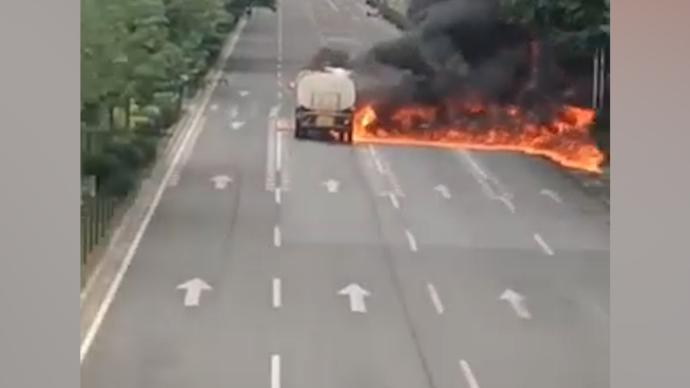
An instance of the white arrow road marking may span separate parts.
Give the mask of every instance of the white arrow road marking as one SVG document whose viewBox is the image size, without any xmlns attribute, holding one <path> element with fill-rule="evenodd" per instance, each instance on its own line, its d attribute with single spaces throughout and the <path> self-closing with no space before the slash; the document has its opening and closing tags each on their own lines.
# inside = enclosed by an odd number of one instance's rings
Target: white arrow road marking
<svg viewBox="0 0 690 388">
<path fill-rule="evenodd" d="M 210 106 L 210 110 L 213 111 L 217 111 L 218 109 L 218 104 L 213 104 Z"/>
<path fill-rule="evenodd" d="M 543 251 L 548 255 L 554 255 L 554 252 L 545 241 L 540 234 L 536 233 L 535 232 L 534 237 L 535 241 L 539 244 Z"/>
<path fill-rule="evenodd" d="M 241 97 L 245 97 L 245 96 L 249 95 L 249 91 L 245 90 L 243 90 L 239 92 L 239 94 Z"/>
<path fill-rule="evenodd" d="M 416 240 L 413 234 L 408 230 L 406 230 L 405 233 L 408 240 L 409 247 L 411 251 L 417 252 L 418 250 L 418 248 Z"/>
<path fill-rule="evenodd" d="M 559 195 L 555 192 L 551 190 L 547 189 L 542 189 L 540 192 L 541 195 L 544 195 L 550 198 L 556 202 L 561 203 L 562 203 L 562 200 Z"/>
<path fill-rule="evenodd" d="M 278 308 L 281 307 L 282 303 L 282 287 L 281 279 L 279 278 L 274 278 L 273 281 L 273 295 L 272 293 L 273 298 L 272 299 L 274 308 Z"/>
<path fill-rule="evenodd" d="M 218 175 L 211 178 L 211 180 L 214 185 L 215 189 L 221 190 L 226 188 L 229 183 L 233 182 L 232 178 L 226 175 Z"/>
<path fill-rule="evenodd" d="M 271 365 L 270 388 L 281 388 L 281 362 L 280 355 L 275 354 L 271 356 Z"/>
<path fill-rule="evenodd" d="M 238 130 L 244 126 L 245 124 L 245 122 L 243 121 L 235 121 L 233 122 L 232 122 L 231 126 L 233 130 Z"/>
<path fill-rule="evenodd" d="M 445 186 L 445 185 L 439 184 L 441 185 L 437 185 L 434 189 L 435 190 L 441 194 L 444 198 L 448 199 L 452 198 L 451 197 L 448 187 Z"/>
<path fill-rule="evenodd" d="M 276 247 L 280 247 L 282 244 L 282 239 L 280 227 L 276 225 L 275 227 L 274 225 L 274 232 L 273 234 L 274 244 Z"/>
<path fill-rule="evenodd" d="M 499 300 L 506 301 L 509 303 L 517 315 L 519 317 L 523 319 L 531 319 L 531 315 L 524 304 L 524 296 L 516 292 L 511 289 L 506 289 L 499 298 Z"/>
<path fill-rule="evenodd" d="M 468 384 L 469 388 L 480 388 L 480 387 L 477 380 L 472 371 L 468 362 L 464 360 L 460 360 L 460 366 L 462 370 L 464 376 Z"/>
<path fill-rule="evenodd" d="M 429 283 L 428 282 L 427 286 L 430 297 L 433 304 L 436 310 L 439 315 L 444 313 L 444 307 L 442 303 L 439 295 L 436 289 L 433 284 Z"/>
<path fill-rule="evenodd" d="M 328 192 L 330 193 L 334 193 L 338 191 L 340 183 L 336 180 L 330 179 L 321 183 L 326 187 Z"/>
<path fill-rule="evenodd" d="M 187 306 L 199 306 L 200 298 L 202 291 L 209 291 L 213 288 L 203 280 L 199 278 L 195 278 L 188 281 L 177 286 L 177 290 L 185 290 L 184 305 Z"/>
<path fill-rule="evenodd" d="M 343 295 L 349 297 L 351 311 L 354 312 L 367 313 L 365 302 L 365 298 L 370 296 L 371 294 L 366 290 L 357 284 L 356 283 L 352 283 L 338 292 L 339 295 Z"/>
</svg>

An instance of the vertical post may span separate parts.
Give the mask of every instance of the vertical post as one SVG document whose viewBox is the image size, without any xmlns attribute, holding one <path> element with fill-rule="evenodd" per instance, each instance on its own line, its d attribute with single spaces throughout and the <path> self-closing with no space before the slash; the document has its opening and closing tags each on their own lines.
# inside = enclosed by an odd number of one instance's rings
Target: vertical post
<svg viewBox="0 0 690 388">
<path fill-rule="evenodd" d="M 601 73 L 599 84 L 600 84 L 599 91 L 599 107 L 601 110 L 604 106 L 605 101 L 605 96 L 607 85 L 608 62 L 607 57 L 607 50 L 601 49 L 600 52 L 601 56 L 600 63 L 600 75 Z"/>
<path fill-rule="evenodd" d="M 593 58 L 593 78 L 592 101 L 592 108 L 596 111 L 598 108 L 598 90 L 599 82 L 598 84 L 599 70 L 599 49 L 596 49 Z"/>
<path fill-rule="evenodd" d="M 85 224 L 84 208 L 82 203 L 80 211 L 80 236 L 81 256 L 81 260 L 82 264 L 86 265 L 87 241 L 85 234 L 86 229 Z"/>
</svg>

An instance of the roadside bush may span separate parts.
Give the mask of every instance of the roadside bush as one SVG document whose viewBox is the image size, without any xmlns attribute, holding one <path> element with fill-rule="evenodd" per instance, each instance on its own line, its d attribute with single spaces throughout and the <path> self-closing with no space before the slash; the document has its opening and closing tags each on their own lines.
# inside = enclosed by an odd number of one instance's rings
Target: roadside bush
<svg viewBox="0 0 690 388">
<path fill-rule="evenodd" d="M 81 160 L 81 170 L 83 176 L 90 175 L 96 176 L 99 182 L 102 180 L 106 179 L 116 171 L 122 168 L 122 162 L 115 155 L 108 153 L 103 153 L 89 154 L 83 153 Z"/>
<path fill-rule="evenodd" d="M 125 168 L 123 169 L 119 169 L 112 175 L 102 182 L 99 188 L 101 191 L 109 195 L 117 197 L 125 197 L 135 189 L 138 178 L 138 173 L 134 170 Z"/>
<path fill-rule="evenodd" d="M 148 167 L 155 161 L 157 154 L 158 139 L 154 136 L 146 135 L 139 135 L 133 139 L 132 146 L 140 150 L 142 157 L 143 164 Z"/>
<path fill-rule="evenodd" d="M 104 147 L 104 152 L 114 156 L 123 163 L 126 168 L 137 170 L 140 168 L 144 167 L 144 163 L 145 157 L 142 150 L 137 147 L 132 145 L 130 141 L 124 140 L 118 140 L 109 144 Z"/>
</svg>

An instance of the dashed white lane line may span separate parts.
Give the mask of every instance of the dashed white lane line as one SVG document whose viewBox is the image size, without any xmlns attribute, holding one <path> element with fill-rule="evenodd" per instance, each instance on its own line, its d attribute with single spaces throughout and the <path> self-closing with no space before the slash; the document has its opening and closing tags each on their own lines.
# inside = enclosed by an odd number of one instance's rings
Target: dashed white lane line
<svg viewBox="0 0 690 388">
<path fill-rule="evenodd" d="M 535 241 L 539 244 L 543 251 L 548 255 L 554 255 L 554 252 L 549 246 L 539 233 L 535 233 L 534 236 Z"/>
<path fill-rule="evenodd" d="M 282 202 L 282 192 L 281 188 L 276 188 L 274 191 L 275 200 L 276 204 L 281 204 Z"/>
<path fill-rule="evenodd" d="M 282 283 L 280 278 L 274 278 L 273 280 L 273 284 L 272 291 L 273 289 L 272 299 L 273 307 L 276 308 L 280 308 L 282 305 Z"/>
<path fill-rule="evenodd" d="M 276 225 L 274 228 L 273 236 L 274 244 L 276 247 L 280 247 L 282 244 L 282 236 L 281 232 L 280 227 Z"/>
<path fill-rule="evenodd" d="M 408 242 L 410 250 L 414 252 L 417 252 L 418 250 L 417 242 L 413 234 L 408 230 L 405 231 L 405 232 Z"/>
<path fill-rule="evenodd" d="M 271 356 L 270 387 L 273 388 L 281 388 L 281 362 L 280 355 L 275 354 Z"/>
<path fill-rule="evenodd" d="M 428 282 L 427 286 L 430 297 L 435 309 L 439 315 L 443 314 L 445 310 L 440 298 L 440 297 L 434 285 Z"/>
<path fill-rule="evenodd" d="M 470 388 L 480 388 L 480 387 L 476 378 L 470 367 L 469 363 L 465 360 L 460 360 L 460 365 L 461 369 L 469 387 Z"/>
<path fill-rule="evenodd" d="M 379 158 L 373 146 L 369 144 L 368 149 L 368 150 L 371 155 L 374 162 L 376 166 L 377 170 L 380 174 L 384 174 L 385 172 L 382 163 Z"/>
<path fill-rule="evenodd" d="M 392 193 L 388 193 L 388 196 L 393 206 L 397 209 L 401 208 L 400 207 L 400 204 L 398 200 L 396 195 Z"/>
</svg>

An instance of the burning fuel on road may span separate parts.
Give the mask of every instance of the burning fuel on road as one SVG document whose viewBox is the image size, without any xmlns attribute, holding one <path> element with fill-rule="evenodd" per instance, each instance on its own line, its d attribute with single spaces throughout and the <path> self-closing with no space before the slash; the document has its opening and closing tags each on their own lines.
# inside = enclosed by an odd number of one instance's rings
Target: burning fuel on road
<svg viewBox="0 0 690 388">
<path fill-rule="evenodd" d="M 598 174 L 605 157 L 590 136 L 590 129 L 596 112 L 576 105 L 568 100 L 569 84 L 550 54 L 548 40 L 526 27 L 501 21 L 498 0 L 411 0 L 407 17 L 412 26 L 399 38 L 379 44 L 349 62 L 358 79 L 359 105 L 355 113 L 353 139 L 354 143 L 372 143 L 519 152 L 548 158 L 566 167 Z"/>
</svg>

